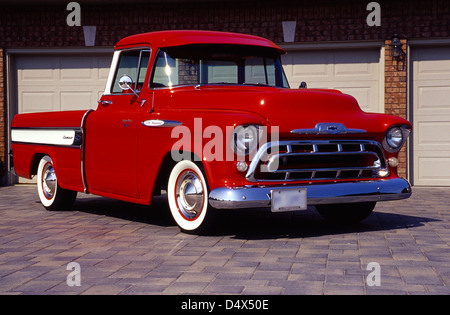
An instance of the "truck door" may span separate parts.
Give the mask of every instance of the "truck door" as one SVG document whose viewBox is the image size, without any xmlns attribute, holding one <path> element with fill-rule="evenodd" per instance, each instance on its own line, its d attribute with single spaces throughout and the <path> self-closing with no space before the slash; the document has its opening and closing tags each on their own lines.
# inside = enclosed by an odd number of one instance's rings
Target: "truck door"
<svg viewBox="0 0 450 315">
<path fill-rule="evenodd" d="M 85 150 L 84 157 L 85 178 L 89 191 L 102 195 L 113 195 L 117 197 L 121 196 L 135 199 L 139 198 L 137 186 L 137 133 L 140 122 L 139 116 L 143 114 L 142 104 L 148 93 L 144 87 L 144 83 L 150 56 L 150 49 L 136 49 L 121 51 L 117 61 L 115 72 L 113 75 L 109 93 L 104 94 L 99 101 L 98 109 L 89 115 L 86 122 Z M 118 86 L 121 81 L 122 87 Z"/>
</svg>

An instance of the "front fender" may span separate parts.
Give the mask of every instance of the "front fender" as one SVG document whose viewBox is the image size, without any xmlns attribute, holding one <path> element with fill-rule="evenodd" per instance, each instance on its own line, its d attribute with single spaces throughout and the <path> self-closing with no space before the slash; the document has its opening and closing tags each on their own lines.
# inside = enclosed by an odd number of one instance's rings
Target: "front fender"
<svg viewBox="0 0 450 315">
<path fill-rule="evenodd" d="M 242 111 L 204 110 L 168 110 L 159 113 L 158 120 L 165 121 L 176 121 L 181 124 L 168 128 L 152 126 L 141 126 L 146 139 L 153 139 L 153 150 L 142 147 L 148 154 L 152 154 L 156 161 L 162 162 L 167 154 L 170 154 L 174 164 L 184 159 L 190 159 L 203 164 L 209 185 L 211 189 L 221 186 L 230 181 L 234 184 L 245 182 L 244 173 L 237 172 L 236 165 L 238 159 L 231 146 L 232 136 L 235 127 L 243 125 L 256 125 L 269 127 L 268 121 L 258 114 Z M 146 168 L 144 160 L 140 165 Z"/>
</svg>

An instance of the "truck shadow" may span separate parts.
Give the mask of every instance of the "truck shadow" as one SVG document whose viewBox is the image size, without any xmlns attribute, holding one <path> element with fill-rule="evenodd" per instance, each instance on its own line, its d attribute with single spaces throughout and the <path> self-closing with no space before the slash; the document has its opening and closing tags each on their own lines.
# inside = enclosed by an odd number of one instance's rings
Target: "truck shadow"
<svg viewBox="0 0 450 315">
<path fill-rule="evenodd" d="M 375 210 L 373 214 L 363 221 L 356 224 L 344 224 L 332 223 L 325 220 L 318 214 L 314 207 L 309 207 L 308 210 L 301 213 L 290 213 L 274 214 L 269 211 L 265 212 L 257 212 L 250 210 L 240 213 L 232 213 L 224 217 L 219 228 L 213 233 L 223 235 L 228 234 L 240 239 L 251 239 L 255 240 L 262 239 L 293 238 L 304 238 L 353 233 L 360 233 L 374 231 L 385 231 L 403 229 L 422 226 L 427 222 L 438 221 L 430 218 L 409 215 L 399 214 L 387 212 Z"/>
<path fill-rule="evenodd" d="M 306 211 L 298 212 L 272 213 L 268 210 L 255 209 L 223 210 L 218 212 L 215 218 L 215 225 L 208 233 L 202 234 L 208 236 L 233 236 L 239 239 L 250 239 L 305 238 L 329 235 L 375 231 L 385 231 L 423 226 L 426 222 L 440 221 L 435 219 L 419 216 L 401 214 L 397 213 L 394 204 L 391 208 L 377 206 L 373 214 L 360 223 L 349 225 L 335 224 L 325 221 L 317 212 L 314 207 L 309 207 Z M 166 196 L 156 196 L 151 206 L 138 205 L 101 197 L 88 195 L 77 200 L 72 210 L 97 215 L 101 215 L 163 227 L 175 227 L 176 225 L 171 216 Z"/>
</svg>

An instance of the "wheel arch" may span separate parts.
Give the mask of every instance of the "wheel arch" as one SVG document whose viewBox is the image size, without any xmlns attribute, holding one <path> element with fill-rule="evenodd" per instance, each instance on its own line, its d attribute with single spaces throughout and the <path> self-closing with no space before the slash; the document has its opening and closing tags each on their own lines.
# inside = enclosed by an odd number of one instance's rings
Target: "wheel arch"
<svg viewBox="0 0 450 315">
<path fill-rule="evenodd" d="M 37 175 L 38 168 L 40 161 L 43 157 L 47 155 L 50 156 L 51 159 L 53 157 L 49 154 L 45 153 L 35 153 L 32 158 L 31 164 L 30 167 L 30 174 L 33 175 Z"/>
<path fill-rule="evenodd" d="M 160 195 L 160 190 L 167 190 L 167 186 L 170 174 L 170 173 L 173 168 L 179 161 L 173 159 L 172 151 L 169 151 L 163 158 L 159 168 L 158 172 L 153 189 L 152 196 Z M 206 174 L 206 168 L 204 164 L 198 155 L 190 151 L 186 151 L 181 155 L 188 157 L 190 161 L 192 161 L 196 164 L 202 166 L 205 170 Z"/>
</svg>

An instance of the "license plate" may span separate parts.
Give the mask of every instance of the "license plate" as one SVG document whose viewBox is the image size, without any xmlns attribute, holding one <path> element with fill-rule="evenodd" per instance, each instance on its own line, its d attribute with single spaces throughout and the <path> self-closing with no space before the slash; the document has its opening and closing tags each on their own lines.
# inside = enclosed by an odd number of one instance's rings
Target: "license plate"
<svg viewBox="0 0 450 315">
<path fill-rule="evenodd" d="M 298 189 L 289 189 L 271 190 L 271 211 L 274 212 L 295 211 L 300 210 L 307 210 L 307 188 L 300 188 Z"/>
</svg>

